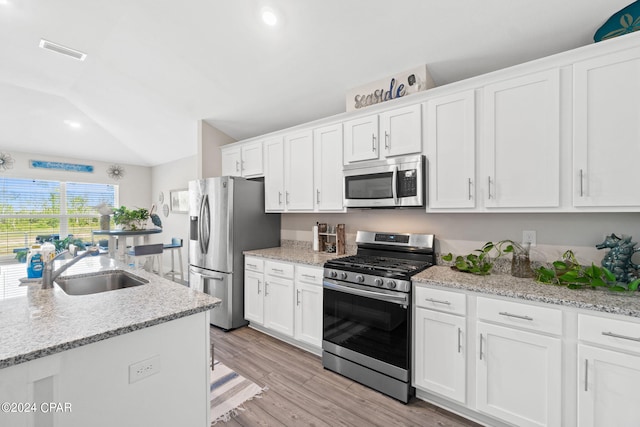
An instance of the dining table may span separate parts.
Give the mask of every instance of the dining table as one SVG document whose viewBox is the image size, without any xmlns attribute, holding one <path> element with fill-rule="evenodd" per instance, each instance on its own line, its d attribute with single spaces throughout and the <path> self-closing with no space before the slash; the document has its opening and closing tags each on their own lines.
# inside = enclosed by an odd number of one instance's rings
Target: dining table
<svg viewBox="0 0 640 427">
<path fill-rule="evenodd" d="M 108 252 L 110 257 L 121 261 L 125 260 L 126 249 L 128 245 L 128 239 L 130 239 L 131 244 L 135 246 L 149 243 L 149 236 L 153 234 L 159 234 L 163 230 L 159 228 L 155 229 L 127 230 L 97 230 L 91 231 L 95 241 L 95 236 L 104 236 L 108 237 Z"/>
</svg>

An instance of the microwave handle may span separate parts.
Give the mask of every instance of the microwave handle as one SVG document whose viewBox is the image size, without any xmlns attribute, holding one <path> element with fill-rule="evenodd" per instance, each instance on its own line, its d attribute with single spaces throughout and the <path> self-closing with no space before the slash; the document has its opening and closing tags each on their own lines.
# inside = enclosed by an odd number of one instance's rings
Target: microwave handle
<svg viewBox="0 0 640 427">
<path fill-rule="evenodd" d="M 392 180 L 392 194 L 395 206 L 399 204 L 398 197 L 397 184 L 398 168 L 399 167 L 395 166 L 393 171 Z"/>
</svg>

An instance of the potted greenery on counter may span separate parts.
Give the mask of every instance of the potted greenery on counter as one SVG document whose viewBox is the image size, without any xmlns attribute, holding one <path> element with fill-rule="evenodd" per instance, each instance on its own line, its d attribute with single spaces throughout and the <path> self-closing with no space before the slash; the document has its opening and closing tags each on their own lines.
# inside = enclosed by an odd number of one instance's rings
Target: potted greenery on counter
<svg viewBox="0 0 640 427">
<path fill-rule="evenodd" d="M 557 260 L 552 263 L 553 268 L 543 267 L 538 268 L 535 272 L 537 276 L 537 281 L 542 283 L 567 286 L 569 289 L 596 288 L 604 288 L 614 292 L 637 291 L 640 284 L 640 278 L 628 283 L 617 282 L 615 275 L 605 267 L 599 267 L 594 264 L 586 267 L 579 264 L 572 250 L 567 250 L 562 256 L 561 260 Z"/>
<path fill-rule="evenodd" d="M 146 230 L 147 220 L 149 219 L 150 215 L 148 210 L 144 208 L 130 210 L 124 206 L 122 206 L 113 210 L 114 224 L 121 226 L 122 230 L 131 231 Z"/>
<path fill-rule="evenodd" d="M 478 275 L 489 275 L 493 267 L 493 261 L 499 258 L 506 253 L 513 253 L 515 249 L 525 251 L 522 247 L 516 243 L 510 240 L 503 240 L 496 243 L 490 242 L 485 243 L 482 248 L 474 250 L 473 252 L 465 256 L 457 256 L 454 262 L 454 266 L 457 270 Z M 441 257 L 443 260 L 449 262 L 453 260 L 453 255 L 450 253 Z M 495 250 L 496 254 L 492 259 L 491 252 Z"/>
</svg>

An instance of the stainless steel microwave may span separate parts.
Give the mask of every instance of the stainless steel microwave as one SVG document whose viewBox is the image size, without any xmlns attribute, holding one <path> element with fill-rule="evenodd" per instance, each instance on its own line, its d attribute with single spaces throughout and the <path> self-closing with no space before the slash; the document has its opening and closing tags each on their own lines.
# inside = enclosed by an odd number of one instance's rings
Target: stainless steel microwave
<svg viewBox="0 0 640 427">
<path fill-rule="evenodd" d="M 418 155 L 417 156 L 401 157 L 377 161 L 365 162 L 344 166 L 344 182 L 345 206 L 355 208 L 368 208 L 417 207 L 424 206 L 425 198 L 425 165 L 424 156 Z"/>
</svg>

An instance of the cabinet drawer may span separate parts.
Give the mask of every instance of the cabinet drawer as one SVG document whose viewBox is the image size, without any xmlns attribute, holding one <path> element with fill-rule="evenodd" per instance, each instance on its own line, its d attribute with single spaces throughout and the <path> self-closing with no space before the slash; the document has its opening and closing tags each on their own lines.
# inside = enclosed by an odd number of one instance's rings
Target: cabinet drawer
<svg viewBox="0 0 640 427">
<path fill-rule="evenodd" d="M 322 285 L 323 275 L 323 268 L 318 268 L 302 266 L 297 265 L 295 269 L 296 273 L 296 281 L 301 282 L 312 284 Z"/>
<path fill-rule="evenodd" d="M 479 319 L 486 320 L 510 326 L 516 326 L 536 331 L 558 335 L 562 335 L 562 312 L 558 309 L 544 307 L 502 300 L 479 297 L 477 300 L 477 315 Z"/>
<path fill-rule="evenodd" d="M 420 286 L 416 286 L 415 291 L 415 302 L 416 306 L 460 315 L 466 315 L 466 295 L 461 293 L 442 290 L 429 288 Z"/>
<path fill-rule="evenodd" d="M 278 262 L 269 261 L 265 261 L 265 273 L 268 275 L 285 278 L 294 279 L 294 269 L 293 264 L 282 263 Z"/>
<path fill-rule="evenodd" d="M 580 340 L 636 352 L 640 352 L 640 323 L 581 314 L 578 317 L 578 336 Z"/>
<path fill-rule="evenodd" d="M 245 270 L 248 270 L 262 273 L 264 270 L 264 260 L 260 258 L 252 257 L 245 257 Z"/>
</svg>

